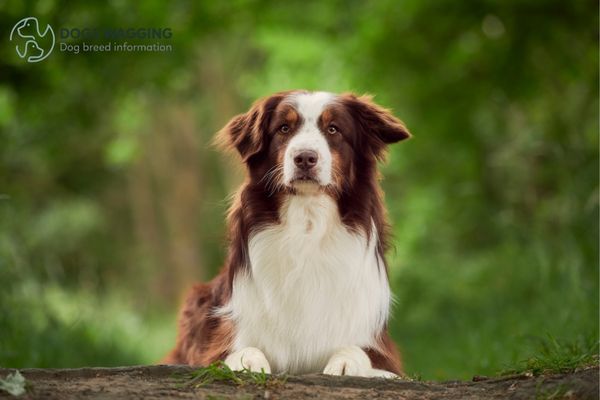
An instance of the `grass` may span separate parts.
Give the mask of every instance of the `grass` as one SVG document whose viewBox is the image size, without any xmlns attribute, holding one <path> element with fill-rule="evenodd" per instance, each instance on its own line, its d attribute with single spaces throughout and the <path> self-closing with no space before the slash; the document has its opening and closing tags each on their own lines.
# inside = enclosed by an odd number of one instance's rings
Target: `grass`
<svg viewBox="0 0 600 400">
<path fill-rule="evenodd" d="M 389 326 L 393 338 L 399 347 L 406 373 L 420 375 L 425 380 L 470 380 L 474 375 L 493 376 L 503 370 L 528 368 L 526 360 L 532 360 L 529 369 L 536 368 L 535 359 L 546 360 L 554 358 L 562 368 L 589 361 L 588 353 L 594 353 L 593 346 L 598 337 L 598 311 L 597 264 L 570 253 L 553 256 L 539 244 L 539 260 L 528 246 L 514 246 L 499 250 L 495 248 L 454 258 L 452 252 L 402 258 L 403 249 L 399 249 L 396 259 L 391 251 L 390 274 L 393 291 L 397 300 Z M 547 334 L 557 339 L 559 349 L 549 341 L 545 348 L 541 345 Z M 585 344 L 585 337 L 593 337 L 591 345 Z M 402 238 L 403 231 L 396 234 Z"/>
<path fill-rule="evenodd" d="M 27 282 L 19 284 L 9 285 L 7 290 L 0 294 L 0 327 L 0 366 L 11 368 L 25 368 L 32 367 L 45 368 L 134 365 L 155 363 L 163 357 L 175 342 L 175 313 L 162 317 L 158 315 L 144 315 L 122 296 L 113 293 L 109 296 L 100 296 L 82 291 L 67 290 L 52 284 L 43 285 Z"/>
<path fill-rule="evenodd" d="M 577 369 L 598 364 L 599 360 L 598 356 L 599 346 L 598 342 L 592 338 L 578 340 L 567 342 L 558 340 L 551 335 L 547 335 L 545 339 L 540 341 L 538 353 L 533 356 L 519 362 L 515 365 L 502 371 L 501 375 L 519 374 L 528 373 L 535 375 L 554 373 L 566 373 L 575 371 Z"/>
<path fill-rule="evenodd" d="M 281 377 L 268 374 L 261 370 L 261 372 L 254 372 L 247 369 L 240 371 L 232 371 L 223 361 L 218 361 L 206 367 L 198 369 L 192 373 L 190 379 L 186 384 L 190 386 L 202 386 L 216 382 L 227 383 L 231 383 L 237 386 L 252 385 L 265 388 L 283 384 L 286 380 L 285 376 Z"/>
<path fill-rule="evenodd" d="M 558 385 L 554 387 L 548 388 L 542 388 L 543 381 L 540 381 L 536 387 L 535 400 L 551 400 L 568 399 L 573 398 L 572 392 L 568 385 L 564 384 Z"/>
</svg>

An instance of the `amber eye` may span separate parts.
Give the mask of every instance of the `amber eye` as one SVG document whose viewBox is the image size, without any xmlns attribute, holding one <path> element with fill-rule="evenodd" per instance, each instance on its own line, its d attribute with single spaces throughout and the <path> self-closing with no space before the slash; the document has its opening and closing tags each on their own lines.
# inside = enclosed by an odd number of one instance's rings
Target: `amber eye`
<svg viewBox="0 0 600 400">
<path fill-rule="evenodd" d="M 333 125 L 330 125 L 328 128 L 328 133 L 333 135 L 334 134 L 339 133 L 339 131 L 337 127 Z"/>
<path fill-rule="evenodd" d="M 282 133 L 288 133 L 290 130 L 289 126 L 285 124 L 283 125 L 279 128 L 279 131 Z"/>
</svg>

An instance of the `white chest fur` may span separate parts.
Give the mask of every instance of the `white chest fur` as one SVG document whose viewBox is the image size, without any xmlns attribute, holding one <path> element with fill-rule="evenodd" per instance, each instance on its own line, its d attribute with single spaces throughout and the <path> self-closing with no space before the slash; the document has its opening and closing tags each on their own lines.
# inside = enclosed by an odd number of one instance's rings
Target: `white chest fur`
<svg viewBox="0 0 600 400">
<path fill-rule="evenodd" d="M 264 228 L 252 235 L 249 244 L 250 274 L 240 273 L 234 278 L 232 298 L 224 310 L 235 321 L 236 331 L 234 351 L 250 346 L 259 348 L 264 352 L 274 372 L 305 373 L 322 371 L 331 355 L 344 346 L 374 346 L 377 333 L 381 330 L 388 316 L 390 293 L 385 271 L 378 267 L 378 256 L 375 250 L 377 232 L 367 241 L 366 235 L 348 231 L 341 221 L 335 202 L 327 195 L 290 196 L 282 210 L 281 224 Z"/>
</svg>

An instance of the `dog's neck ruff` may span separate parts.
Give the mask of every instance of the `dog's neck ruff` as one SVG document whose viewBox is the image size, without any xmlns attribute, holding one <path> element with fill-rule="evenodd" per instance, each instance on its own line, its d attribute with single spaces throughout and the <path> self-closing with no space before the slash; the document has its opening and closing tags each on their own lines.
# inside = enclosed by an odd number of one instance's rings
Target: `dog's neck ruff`
<svg viewBox="0 0 600 400">
<path fill-rule="evenodd" d="M 274 372 L 302 373 L 322 370 L 330 356 L 338 349 L 346 346 L 377 347 L 377 335 L 385 328 L 391 297 L 385 269 L 378 267 L 384 263 L 378 250 L 375 226 L 368 240 L 365 232 L 350 230 L 341 221 L 337 205 L 331 197 L 322 193 L 287 196 L 280 210 L 280 223 L 261 227 L 251 233 L 248 243 L 249 268 L 240 268 L 234 279 L 230 302 L 218 312 L 234 319 L 236 328 L 233 350 L 237 351 L 249 346 L 263 349 Z"/>
</svg>

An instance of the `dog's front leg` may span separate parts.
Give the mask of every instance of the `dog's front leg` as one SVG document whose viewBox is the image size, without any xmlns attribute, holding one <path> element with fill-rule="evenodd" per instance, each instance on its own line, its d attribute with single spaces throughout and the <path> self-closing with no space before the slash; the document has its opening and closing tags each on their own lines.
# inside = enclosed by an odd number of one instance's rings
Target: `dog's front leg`
<svg viewBox="0 0 600 400">
<path fill-rule="evenodd" d="M 271 368 L 263 352 L 255 347 L 247 347 L 231 354 L 225 359 L 225 364 L 231 369 L 235 371 L 240 371 L 246 369 L 255 372 L 260 372 L 271 373 Z"/>
<path fill-rule="evenodd" d="M 378 377 L 393 378 L 397 376 L 391 372 L 372 368 L 371 361 L 366 353 L 359 346 L 349 346 L 338 350 L 329 360 L 323 371 L 324 374 L 342 376 L 340 375 L 370 377 Z"/>
</svg>

